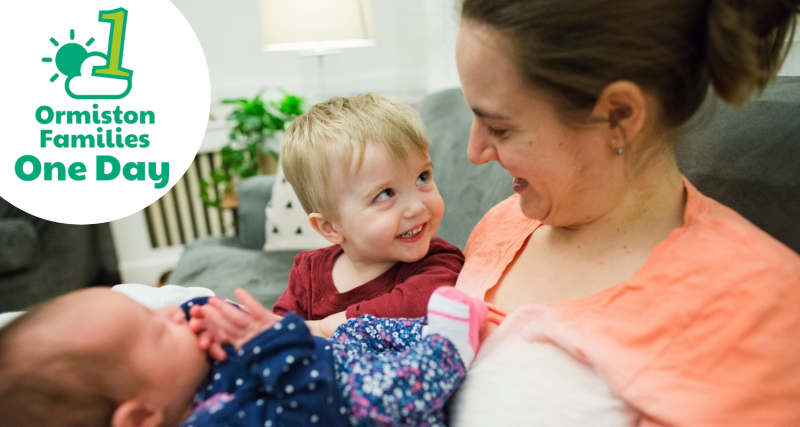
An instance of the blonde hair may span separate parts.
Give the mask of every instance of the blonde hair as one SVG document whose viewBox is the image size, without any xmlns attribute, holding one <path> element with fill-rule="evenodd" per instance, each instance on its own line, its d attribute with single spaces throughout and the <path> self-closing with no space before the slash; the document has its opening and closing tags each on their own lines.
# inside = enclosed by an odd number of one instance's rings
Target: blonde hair
<svg viewBox="0 0 800 427">
<path fill-rule="evenodd" d="M 357 172 L 363 163 L 365 149 L 368 143 L 375 144 L 384 149 L 394 158 L 402 164 L 407 162 L 409 152 L 425 156 L 428 152 L 429 143 L 426 137 L 424 125 L 418 113 L 409 107 L 372 94 L 368 93 L 352 97 L 335 97 L 311 107 L 309 111 L 295 119 L 288 127 L 283 137 L 280 158 L 285 176 L 294 189 L 306 213 L 319 213 L 331 219 L 338 219 L 336 198 L 332 193 L 333 167 L 341 168 L 346 181 L 351 177 L 351 169 L 354 165 Z"/>
</svg>

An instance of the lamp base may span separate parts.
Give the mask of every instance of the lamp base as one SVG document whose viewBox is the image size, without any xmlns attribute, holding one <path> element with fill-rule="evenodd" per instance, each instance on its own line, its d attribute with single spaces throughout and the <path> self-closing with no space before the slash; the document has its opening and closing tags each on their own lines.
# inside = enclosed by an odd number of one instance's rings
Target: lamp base
<svg viewBox="0 0 800 427">
<path fill-rule="evenodd" d="M 341 89 L 343 82 L 344 70 L 342 56 L 333 51 L 328 50 L 321 54 L 314 53 L 301 55 L 301 61 L 303 76 L 304 93 L 307 99 L 311 103 L 315 103 L 323 101 L 334 95 L 341 94 Z"/>
<path fill-rule="evenodd" d="M 308 50 L 300 51 L 298 55 L 302 58 L 307 57 L 327 56 L 340 54 L 343 51 L 340 49 L 321 49 L 317 50 Z"/>
</svg>

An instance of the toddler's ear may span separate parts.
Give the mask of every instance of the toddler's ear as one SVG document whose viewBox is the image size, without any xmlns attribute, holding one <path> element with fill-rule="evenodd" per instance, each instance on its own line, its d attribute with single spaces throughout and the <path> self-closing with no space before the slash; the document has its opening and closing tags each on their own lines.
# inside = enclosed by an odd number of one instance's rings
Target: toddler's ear
<svg viewBox="0 0 800 427">
<path fill-rule="evenodd" d="M 311 213 L 309 216 L 309 221 L 312 227 L 324 238 L 334 244 L 342 244 L 344 241 L 344 237 L 336 229 L 331 221 L 319 213 Z"/>
<path fill-rule="evenodd" d="M 116 408 L 112 416 L 111 427 L 156 427 L 160 426 L 163 420 L 163 411 L 157 409 L 151 405 L 137 399 L 133 399 L 124 402 Z"/>
</svg>

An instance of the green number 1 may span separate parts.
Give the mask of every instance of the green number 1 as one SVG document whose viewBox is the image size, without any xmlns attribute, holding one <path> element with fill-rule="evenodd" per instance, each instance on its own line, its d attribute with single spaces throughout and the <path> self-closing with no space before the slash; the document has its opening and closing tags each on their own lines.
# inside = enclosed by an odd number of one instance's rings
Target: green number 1
<svg viewBox="0 0 800 427">
<path fill-rule="evenodd" d="M 95 66 L 92 71 L 92 75 L 99 75 L 105 77 L 124 79 L 130 79 L 133 71 L 121 67 L 125 37 L 127 14 L 127 10 L 123 8 L 119 8 L 108 11 L 100 11 L 99 18 L 99 22 L 110 22 L 110 27 L 107 64 L 104 66 Z"/>
</svg>

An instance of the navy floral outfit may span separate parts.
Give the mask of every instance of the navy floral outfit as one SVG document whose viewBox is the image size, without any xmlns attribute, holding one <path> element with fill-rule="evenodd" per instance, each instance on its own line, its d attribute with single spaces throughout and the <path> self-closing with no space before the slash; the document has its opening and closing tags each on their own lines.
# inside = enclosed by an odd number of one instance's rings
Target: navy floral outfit
<svg viewBox="0 0 800 427">
<path fill-rule="evenodd" d="M 351 319 L 337 329 L 331 340 L 312 336 L 301 316 L 289 312 L 285 318 L 247 343 L 238 351 L 229 346 L 225 348 L 228 356 L 225 362 L 213 362 L 208 376 L 197 393 L 194 411 L 180 426 L 189 427 L 369 426 L 445 426 L 444 403 L 464 378 L 466 369 L 454 346 L 447 340 L 436 334 L 421 337 L 425 319 L 384 319 L 367 315 Z M 198 298 L 183 304 L 185 313 L 193 304 L 204 304 L 208 298 Z"/>
</svg>

